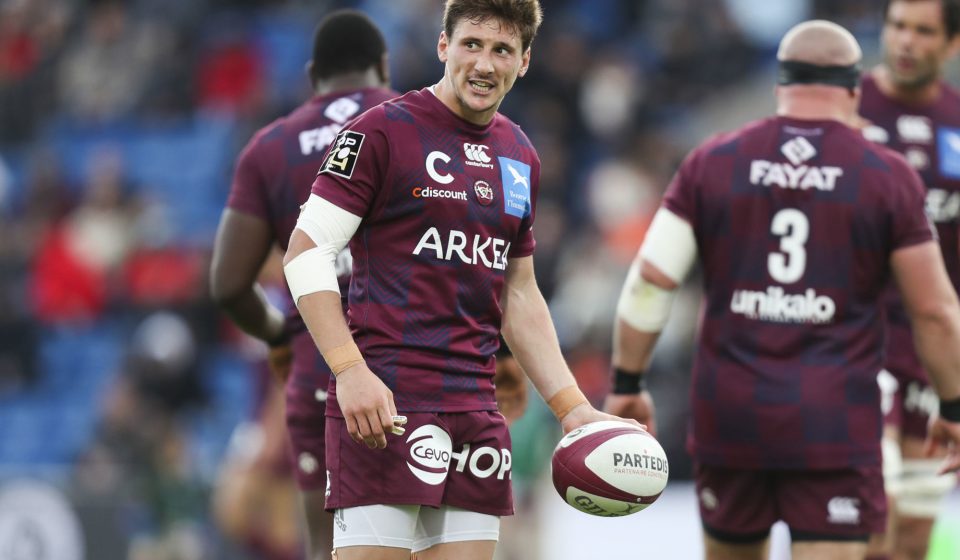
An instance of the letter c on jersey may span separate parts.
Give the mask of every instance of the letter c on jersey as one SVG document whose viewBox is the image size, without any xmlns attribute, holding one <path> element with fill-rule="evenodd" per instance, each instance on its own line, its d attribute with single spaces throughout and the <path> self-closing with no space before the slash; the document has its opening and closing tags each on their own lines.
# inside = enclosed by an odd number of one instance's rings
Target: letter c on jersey
<svg viewBox="0 0 960 560">
<path fill-rule="evenodd" d="M 409 459 L 407 463 L 409 469 L 418 479 L 427 484 L 435 486 L 441 484 L 447 476 L 452 456 L 452 443 L 449 435 L 443 430 L 437 426 L 428 424 L 418 428 L 406 439 L 409 446 Z"/>
<path fill-rule="evenodd" d="M 428 173 L 431 178 L 438 183 L 446 185 L 454 181 L 454 177 L 448 173 L 440 174 L 435 167 L 437 159 L 441 160 L 445 163 L 449 163 L 451 159 L 449 156 L 442 152 L 438 151 L 431 151 L 426 158 L 425 166 Z"/>
</svg>

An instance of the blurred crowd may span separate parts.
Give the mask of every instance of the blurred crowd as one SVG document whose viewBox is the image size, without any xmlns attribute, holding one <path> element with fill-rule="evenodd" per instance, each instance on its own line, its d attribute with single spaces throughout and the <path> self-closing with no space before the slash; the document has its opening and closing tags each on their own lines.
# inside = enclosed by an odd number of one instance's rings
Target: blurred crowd
<svg viewBox="0 0 960 560">
<path fill-rule="evenodd" d="M 443 70 L 436 57 L 442 0 L 0 0 L 0 310 L 0 440 L 45 418 L 36 435 L 88 425 L 73 437 L 49 438 L 44 449 L 12 443 L 0 444 L 0 477 L 35 474 L 38 464 L 87 511 L 109 513 L 84 516 L 83 531 L 102 546 L 87 557 L 152 559 L 217 557 L 222 544 L 209 524 L 209 495 L 233 424 L 254 414 L 258 389 L 252 378 L 263 350 L 235 332 L 210 304 L 205 281 L 213 233 L 229 187 L 233 159 L 253 131 L 307 99 L 310 89 L 304 72 L 314 23 L 331 8 L 364 9 L 383 29 L 388 43 L 393 86 L 401 92 L 434 84 Z M 771 106 L 772 54 L 783 31 L 801 19 L 823 16 L 848 26 L 871 51 L 878 35 L 880 2 L 812 0 L 548 0 L 528 75 L 519 81 L 500 110 L 523 127 L 539 150 L 543 165 L 536 225 L 538 279 L 550 304 L 569 361 L 587 395 L 599 402 L 607 390 L 610 338 L 617 293 L 661 194 L 683 154 L 731 110 L 728 100 L 749 90 L 762 103 L 739 108 L 755 117 Z M 678 304 L 685 310 L 671 322 L 655 361 L 651 387 L 659 402 L 661 437 L 677 478 L 690 472 L 683 446 L 687 370 L 698 301 L 695 282 Z M 515 479 L 539 477 L 556 437 L 549 414 L 536 402 L 516 428 Z"/>
</svg>

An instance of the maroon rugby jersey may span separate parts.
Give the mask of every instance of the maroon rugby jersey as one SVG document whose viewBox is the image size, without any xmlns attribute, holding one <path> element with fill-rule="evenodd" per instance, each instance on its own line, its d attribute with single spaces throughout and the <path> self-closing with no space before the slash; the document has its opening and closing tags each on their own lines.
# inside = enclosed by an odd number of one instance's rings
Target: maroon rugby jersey
<svg viewBox="0 0 960 560">
<path fill-rule="evenodd" d="M 399 94 L 386 88 L 366 88 L 358 90 L 338 92 L 313 98 L 286 116 L 278 119 L 258 131 L 249 142 L 239 156 L 227 205 L 231 209 L 257 217 L 268 223 L 279 246 L 285 251 L 299 215 L 300 205 L 309 197 L 310 189 L 327 149 L 345 123 L 372 107 Z M 325 386 L 329 370 L 305 328 L 293 340 L 294 357 L 289 383 L 312 388 Z M 345 289 L 350 273 L 349 253 L 339 256 L 337 270 Z M 292 301 L 287 301 L 287 310 L 290 320 L 302 322 Z"/>
<path fill-rule="evenodd" d="M 761 120 L 709 141 L 688 155 L 663 199 L 665 207 L 692 224 L 704 273 L 705 292 L 691 392 L 692 423 L 688 444 L 695 457 L 703 463 L 738 468 L 831 468 L 879 464 L 880 412 L 876 374 L 881 364 L 882 329 L 879 299 L 889 277 L 889 258 L 893 250 L 933 239 L 924 212 L 920 180 L 899 155 L 866 141 L 861 134 L 836 121 L 807 121 L 779 117 Z"/>
<path fill-rule="evenodd" d="M 348 319 L 353 335 L 369 366 L 392 390 L 399 411 L 455 411 L 496 410 L 492 381 L 502 315 L 501 298 L 508 259 L 532 255 L 535 243 L 531 232 L 541 163 L 533 147 L 519 127 L 498 113 L 485 127 L 460 119 L 427 89 L 415 91 L 375 108 L 345 127 L 334 143 L 313 188 L 313 193 L 364 219 L 350 244 L 354 265 L 349 294 Z M 340 415 L 334 399 L 329 399 L 326 413 Z M 330 394 L 335 396 L 335 380 L 331 380 Z"/>
<path fill-rule="evenodd" d="M 926 187 L 926 210 L 930 219 L 936 224 L 945 264 L 955 289 L 960 289 L 960 247 L 957 242 L 960 231 L 960 95 L 945 83 L 941 83 L 941 94 L 935 102 L 922 106 L 907 105 L 886 96 L 880 91 L 873 76 L 867 74 L 862 82 L 861 114 L 872 124 L 863 131 L 868 139 L 885 145 L 905 155 L 906 159 L 919 173 Z M 926 374 L 914 349 L 909 320 L 896 288 L 891 285 L 885 306 L 888 328 L 886 368 L 901 378 L 926 380 Z"/>
</svg>

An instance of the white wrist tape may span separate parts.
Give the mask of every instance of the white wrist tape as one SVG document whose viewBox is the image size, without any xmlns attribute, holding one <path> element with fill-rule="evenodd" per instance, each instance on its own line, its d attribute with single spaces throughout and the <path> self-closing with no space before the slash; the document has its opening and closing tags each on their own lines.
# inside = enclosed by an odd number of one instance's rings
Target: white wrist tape
<svg viewBox="0 0 960 560">
<path fill-rule="evenodd" d="M 311 193 L 298 219 L 296 228 L 301 230 L 315 243 L 316 247 L 304 251 L 284 266 L 284 274 L 296 304 L 302 296 L 321 291 L 330 291 L 340 293 L 335 264 L 336 257 L 349 241 L 360 225 L 361 218 Z"/>
<path fill-rule="evenodd" d="M 905 516 L 927 518 L 936 518 L 943 505 L 944 498 L 956 485 L 956 476 L 951 474 L 938 476 L 937 472 L 941 465 L 941 460 L 935 459 L 904 459 L 899 491 L 896 495 L 895 505 L 898 513 Z"/>
<path fill-rule="evenodd" d="M 697 246 L 692 227 L 689 223 L 666 208 L 662 207 L 656 213 L 646 234 L 645 239 L 639 253 L 640 258 L 649 262 L 655 266 L 678 285 L 682 283 L 690 271 L 697 256 Z"/>
<path fill-rule="evenodd" d="M 630 268 L 627 279 L 622 289 L 617 308 L 617 316 L 626 323 L 635 329 L 644 332 L 660 332 L 666 324 L 675 294 L 675 290 L 666 290 L 644 280 L 640 272 L 639 258 L 634 260 Z"/>
</svg>

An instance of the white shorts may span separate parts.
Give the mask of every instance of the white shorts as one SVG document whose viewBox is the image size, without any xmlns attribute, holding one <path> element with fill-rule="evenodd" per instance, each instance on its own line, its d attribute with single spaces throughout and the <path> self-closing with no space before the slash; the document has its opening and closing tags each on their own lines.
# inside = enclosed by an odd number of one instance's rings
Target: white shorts
<svg viewBox="0 0 960 560">
<path fill-rule="evenodd" d="M 470 541 L 498 541 L 500 517 L 447 506 L 437 508 L 415 505 L 369 505 L 339 509 L 334 512 L 334 549 L 356 546 L 378 546 L 410 549 L 415 553 L 439 544 Z"/>
</svg>

